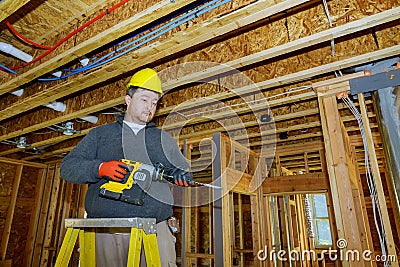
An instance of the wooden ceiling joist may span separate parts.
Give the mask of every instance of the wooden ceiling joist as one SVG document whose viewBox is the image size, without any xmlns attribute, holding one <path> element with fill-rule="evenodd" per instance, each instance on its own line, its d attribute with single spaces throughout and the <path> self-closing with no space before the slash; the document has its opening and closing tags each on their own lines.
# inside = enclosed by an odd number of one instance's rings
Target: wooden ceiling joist
<svg viewBox="0 0 400 267">
<path fill-rule="evenodd" d="M 49 36 L 55 36 L 57 32 L 58 33 L 68 25 L 73 25 L 82 17 L 90 17 L 99 10 L 105 10 L 106 8 L 110 3 L 108 0 L 100 0 L 89 6 L 81 1 L 74 1 L 74 2 L 79 4 L 84 10 L 79 15 L 71 17 L 63 23 L 54 27 L 52 30 L 40 36 L 34 40 L 36 43 L 40 43 L 45 39 L 49 38 Z M 86 6 L 86 8 L 83 7 Z"/>
<path fill-rule="evenodd" d="M 394 8 L 365 18 L 355 21 L 312 35 L 275 47 L 235 60 L 227 62 L 233 66 L 238 68 L 261 62 L 261 61 L 289 53 L 309 46 L 322 43 L 332 39 L 351 34 L 355 32 L 370 28 L 398 19 L 400 8 Z M 399 45 L 373 52 L 367 53 L 307 70 L 298 72 L 257 83 L 257 86 L 262 90 L 266 90 L 272 88 L 278 88 L 285 85 L 311 79 L 316 76 L 329 74 L 334 71 L 350 67 L 367 63 L 375 60 L 396 55 L 400 49 Z M 8 139 L 26 134 L 40 129 L 49 126 L 77 118 L 109 108 L 117 105 L 123 103 L 123 96 L 109 101 L 105 103 L 100 102 L 88 107 L 81 106 L 79 111 L 66 111 L 71 113 L 61 115 L 61 117 L 48 120 L 44 122 L 39 122 L 35 125 L 12 131 L 0 137 L 0 140 Z M 215 22 L 220 23 L 224 21 L 233 23 L 229 26 L 234 30 L 262 19 L 260 15 L 253 11 L 253 16 L 246 16 L 245 12 L 240 15 L 240 11 L 251 7 L 255 10 L 261 6 L 253 4 L 227 15 L 208 24 L 207 27 Z M 197 73 L 182 77 L 178 80 L 166 83 L 166 87 L 172 87 L 187 83 L 193 79 L 200 80 L 214 75 L 224 69 L 206 69 L 204 74 Z M 62 96 L 66 96 L 76 91 L 68 91 L 70 87 L 81 86 L 82 89 L 86 88 L 87 84 L 80 85 L 73 83 L 66 85 L 63 84 L 53 87 L 59 90 L 53 91 L 51 87 L 48 91 L 43 93 L 44 100 L 49 94 L 56 93 L 51 97 Z M 292 1 L 284 1 L 279 4 L 257 11 L 275 14 L 275 10 L 286 10 L 292 7 L 282 7 L 286 4 L 290 2 L 294 7 L 300 3 Z M 320 132 L 315 132 L 293 137 L 293 140 L 301 140 L 305 138 L 317 137 L 320 136 Z M 193 101 L 187 101 L 189 107 L 196 105 L 208 104 L 207 100 L 200 98 Z M 213 94 L 213 98 L 221 100 L 226 100 L 232 96 L 228 93 Z M 272 100 L 268 103 L 273 105 L 276 100 L 277 106 L 292 103 L 291 99 L 285 103 L 286 98 Z M 156 116 L 165 115 L 178 106 L 173 106 L 160 109 Z M 300 114 L 277 115 L 277 121 L 285 119 L 295 118 Z M 144 52 L 153 51 L 157 51 L 163 43 L 153 46 L 144 48 Z M 252 92 L 251 88 L 243 87 L 238 89 L 240 94 Z M 203 118 L 189 122 L 191 124 L 199 124 L 210 121 Z M 308 95 L 303 100 L 315 99 L 315 92 L 307 92 Z M 184 36 L 179 33 L 175 35 L 179 40 L 188 39 L 187 31 Z M 211 115 L 210 120 L 224 117 L 225 113 Z M 19 113 L 25 110 L 25 105 L 30 106 L 31 102 L 24 103 L 22 99 L 21 110 L 16 111 Z M 8 120 L 12 115 L 4 115 L 7 111 L 7 109 L 0 112 L 0 119 L 3 114 Z M 245 108 L 236 110 L 240 114 L 245 113 L 250 109 Z M 172 129 L 179 126 L 179 123 L 175 123 L 165 128 Z M 253 127 L 257 122 L 245 123 L 245 127 Z M 3 153 L 15 153 L 18 149 L 13 149 Z M 57 139 L 53 138 L 43 142 L 50 143 Z M 219 28 L 219 36 L 230 31 L 221 32 L 221 28 Z M 234 27 L 234 23 L 245 22 L 245 24 L 241 24 Z M 278 131 L 285 131 L 290 127 L 284 127 Z M 57 95 L 62 89 L 66 90 L 65 94 L 61 93 Z M 277 140 L 281 142 L 293 141 L 291 136 L 288 141 Z M 201 32 L 200 30 L 196 33 L 204 33 L 203 36 L 207 36 L 206 32 Z M 260 133 L 255 133 L 250 136 L 256 137 Z M 292 96 L 300 98 L 302 94 Z M 228 129 L 235 130 L 236 125 Z M 102 81 L 101 72 L 98 80 Z M 231 16 L 232 21 L 228 21 L 229 16 Z M 189 29 L 190 34 L 196 31 L 196 28 L 193 32 Z M 47 103 L 47 100 L 38 104 Z M 107 67 L 113 68 L 114 64 Z M 40 144 L 44 141 L 33 143 Z M 185 104 L 179 107 L 185 108 Z M 27 111 L 31 107 L 26 107 Z M 7 129 L 13 129 L 8 126 Z M 200 134 L 204 131 L 198 131 Z M 70 137 L 62 137 L 67 139 Z M 193 45 L 192 38 L 191 45 Z"/>
<path fill-rule="evenodd" d="M 30 146 L 31 148 L 45 146 L 51 144 L 55 144 L 66 140 L 71 139 L 71 136 L 63 135 L 62 135 L 42 141 L 37 142 L 30 144 Z M 13 148 L 13 149 L 2 151 L 0 152 L 0 156 L 3 156 L 11 154 L 16 153 L 23 150 L 22 148 Z M 94 128 L 95 127 L 92 128 L 83 130 L 79 133 L 73 135 L 72 138 L 80 137 L 81 136 L 85 136 L 90 130 Z"/>
<path fill-rule="evenodd" d="M 91 72 L 60 84 L 34 95 L 21 100 L 14 104 L 0 111 L 0 121 L 45 104 L 99 83 L 121 75 L 129 71 L 151 63 L 164 58 L 172 54 L 180 52 L 186 49 L 238 29 L 254 22 L 265 18 L 265 10 L 269 10 L 268 14 L 273 15 L 282 12 L 309 0 L 296 1 L 292 0 L 286 0 L 280 4 L 274 5 L 268 1 L 260 1 L 208 23 L 201 24 L 188 31 L 178 33 L 173 40 L 169 40 L 153 45 L 142 48 L 129 55 L 120 58 L 108 64 L 103 68 Z M 10 81 L 0 87 L 0 94 L 13 91 L 21 85 L 18 79 Z M 30 78 L 26 78 L 25 83 L 39 77 L 39 73 L 43 74 L 55 69 L 46 67 L 46 71 L 42 71 L 46 66 L 39 65 L 41 68 L 31 73 Z M 91 40 L 90 43 L 85 42 L 86 47 L 95 47 L 96 42 Z M 67 56 L 64 52 L 62 56 L 60 55 L 56 57 L 58 62 Z M 101 34 L 95 37 L 97 41 L 101 40 L 106 37 Z M 72 53 L 76 58 L 85 54 L 82 50 L 82 53 Z M 259 12 L 260 8 L 264 12 Z M 147 15 L 144 19 L 147 21 Z M 114 34 L 111 35 L 115 38 Z"/>
<path fill-rule="evenodd" d="M 400 7 L 398 7 L 376 14 L 330 29 L 280 45 L 250 55 L 204 70 L 169 81 L 164 84 L 166 90 L 176 88 L 183 85 L 202 80 L 206 80 L 217 75 L 221 75 L 234 69 L 238 69 L 286 54 L 301 50 L 302 49 L 338 38 L 378 26 L 388 22 L 394 21 L 400 18 Z"/>
<path fill-rule="evenodd" d="M 101 109 L 101 107 L 106 108 L 111 107 L 119 103 L 123 102 L 122 98 L 117 100 L 116 100 L 107 105 L 99 105 L 98 108 L 100 109 L 90 109 L 92 108 L 80 110 L 77 114 L 69 117 L 78 117 L 85 113 L 86 114 L 97 111 Z M 329 69 L 326 68 L 329 66 L 323 66 L 323 69 L 330 71 L 337 70 L 340 66 L 345 67 L 348 63 L 353 61 L 353 57 L 352 59 L 346 62 L 339 61 L 335 67 L 335 63 L 330 63 L 334 65 Z M 378 53 L 382 55 L 375 56 L 373 55 L 365 55 L 365 58 L 372 59 L 379 57 L 389 56 L 384 53 Z M 285 82 L 289 83 L 292 81 L 290 76 L 286 76 L 286 80 L 283 76 L 282 80 L 277 83 L 279 84 L 285 84 Z M 167 113 L 171 111 L 175 107 L 169 107 L 171 108 L 166 108 L 159 111 L 156 115 Z M 0 140 L 4 140 L 10 138 L 20 135 L 21 133 L 17 134 L 19 135 L 11 134 L 4 138 L 0 138 Z M 44 127 L 49 126 L 63 121 L 56 119 Z M 276 84 L 263 84 L 263 89 L 271 87 Z M 215 96 L 219 99 L 220 98 L 222 99 L 229 96 L 224 94 L 220 94 L 220 96 Z M 321 68 L 315 70 L 316 74 L 321 74 Z M 299 80 L 306 78 L 301 75 L 297 75 Z M 64 120 L 70 119 L 67 114 Z M 394 14 L 398 14 L 395 11 Z M 38 129 L 36 126 L 34 129 Z M 196 104 L 198 103 L 193 103 Z"/>
<path fill-rule="evenodd" d="M 321 66 L 298 72 L 255 84 L 260 90 L 302 81 L 318 75 L 322 75 L 328 73 L 355 65 L 363 64 L 380 59 L 396 55 L 400 49 L 400 45 L 387 48 L 335 62 L 329 63 Z M 38 122 L 34 125 L 30 127 L 25 127 L 22 129 L 0 136 L 0 141 L 15 137 L 58 123 L 74 118 L 78 118 L 84 114 L 88 114 L 112 107 L 118 104 L 122 104 L 124 97 L 120 97 L 120 98 L 112 100 L 107 103 L 102 103 L 86 109 L 82 107 L 76 114 L 65 114 L 64 117 L 57 118 L 51 121 L 46 121 L 42 123 Z M 183 105 L 179 105 L 179 107 L 183 106 L 183 108 L 203 104 L 205 104 L 204 99 L 200 98 L 189 101 Z M 173 110 L 179 111 L 177 104 L 176 106 L 160 109 L 156 114 L 156 116 L 169 113 Z M 229 93 L 221 93 L 213 96 L 217 99 L 223 99 L 229 97 Z M 242 92 L 249 90 L 246 88 L 237 89 Z M 315 97 L 314 93 L 308 93 L 312 95 Z"/>
<path fill-rule="evenodd" d="M 18 10 L 20 8 L 27 3 L 31 1 L 29 0 L 2 0 L 4 1 L 0 1 L 0 10 L 2 11 L 0 14 L 0 22 L 2 21 Z"/>
<path fill-rule="evenodd" d="M 220 101 L 240 95 L 255 93 L 259 90 L 265 90 L 271 88 L 277 87 L 308 80 L 320 75 L 325 75 L 332 72 L 358 65 L 365 64 L 369 62 L 396 55 L 400 49 L 400 45 L 387 48 L 341 60 L 316 67 L 290 74 L 257 83 L 254 85 L 242 87 L 237 89 L 233 92 L 231 91 L 215 94 L 213 95 L 212 99 L 208 98 L 201 98 L 186 102 L 182 104 L 162 109 L 155 114 L 157 115 L 166 114 L 172 111 L 179 111 L 190 108 L 194 106 L 199 106 L 219 100 Z"/>
<path fill-rule="evenodd" d="M 193 0 L 186 0 L 174 2 L 165 0 L 139 13 L 90 39 L 46 61 L 24 73 L 21 74 L 5 83 L 0 86 L 0 95 L 10 92 L 31 81 L 47 73 L 50 73 L 56 69 L 86 54 L 111 42 L 159 19 L 191 3 L 196 2 Z"/>
</svg>

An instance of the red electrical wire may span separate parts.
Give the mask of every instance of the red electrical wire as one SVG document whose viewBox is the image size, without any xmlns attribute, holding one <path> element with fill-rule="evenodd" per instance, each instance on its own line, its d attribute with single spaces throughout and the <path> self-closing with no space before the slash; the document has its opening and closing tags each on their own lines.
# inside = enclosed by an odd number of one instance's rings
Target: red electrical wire
<svg viewBox="0 0 400 267">
<path fill-rule="evenodd" d="M 9 68 L 13 70 L 21 68 L 31 64 L 41 59 L 49 54 L 53 51 L 59 46 L 74 35 L 82 30 L 99 19 L 113 11 L 122 5 L 128 2 L 130 0 L 124 0 L 109 9 L 107 9 L 102 13 L 96 17 L 86 23 L 69 34 L 57 43 L 47 51 L 43 54 L 29 62 L 24 63 L 23 65 L 15 66 L 11 68 Z"/>
<path fill-rule="evenodd" d="M 6 24 L 11 31 L 17 36 L 24 41 L 32 45 L 33 45 L 38 48 L 47 49 L 51 49 L 50 47 L 41 45 L 34 42 L 28 39 L 14 29 L 11 24 L 6 20 Z"/>
</svg>

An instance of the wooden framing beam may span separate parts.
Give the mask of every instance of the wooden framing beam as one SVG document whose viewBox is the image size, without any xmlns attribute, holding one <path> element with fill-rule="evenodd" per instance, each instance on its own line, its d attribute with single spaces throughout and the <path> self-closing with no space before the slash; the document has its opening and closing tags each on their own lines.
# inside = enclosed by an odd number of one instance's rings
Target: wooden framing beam
<svg viewBox="0 0 400 267">
<path fill-rule="evenodd" d="M 43 247 L 45 237 L 47 218 L 48 220 L 48 212 L 53 186 L 53 182 L 55 174 L 55 167 L 47 167 L 44 181 L 44 185 L 42 185 L 44 189 L 42 193 L 38 195 L 39 199 L 38 198 L 37 209 L 38 215 L 35 234 L 36 234 L 33 247 L 31 263 L 31 266 L 40 266 L 40 262 L 41 256 L 44 246 Z"/>
<path fill-rule="evenodd" d="M 318 44 L 351 34 L 383 24 L 400 18 L 400 8 L 397 7 L 352 22 L 339 26 L 305 37 L 296 40 L 288 43 L 270 48 L 257 53 L 234 60 L 221 65 L 220 65 L 172 80 L 165 83 L 165 88 L 170 89 L 178 87 L 189 83 L 208 79 L 215 76 L 223 74 L 232 70 L 233 69 L 238 69 L 285 54 L 300 50 Z"/>
<path fill-rule="evenodd" d="M 42 168 L 46 168 L 47 166 L 48 165 L 44 164 L 32 162 L 22 160 L 18 160 L 9 158 L 0 157 L 0 162 L 1 162 L 9 164 L 23 165 L 31 167 Z"/>
<path fill-rule="evenodd" d="M 349 81 L 353 79 L 363 77 L 365 76 L 365 72 L 358 72 L 356 73 L 324 81 L 313 83 L 312 87 L 318 90 L 318 96 L 323 96 L 336 95 L 343 92 L 348 93 L 350 92 L 350 85 Z"/>
<path fill-rule="evenodd" d="M 327 173 L 320 173 L 308 173 L 300 175 L 276 176 L 265 179 L 262 185 L 264 194 L 279 194 L 283 193 L 288 194 L 295 194 L 298 192 L 316 191 L 325 192 L 329 191 L 329 182 Z"/>
<path fill-rule="evenodd" d="M 59 192 L 61 183 L 60 172 L 56 167 L 56 171 L 53 180 L 52 192 L 49 206 L 48 211 L 48 217 L 46 223 L 46 227 L 44 235 L 43 244 L 43 250 L 41 254 L 40 266 L 47 266 L 50 261 L 49 257 L 50 252 L 49 249 L 54 239 L 53 235 L 55 235 L 54 230 L 54 223 L 57 218 L 55 214 L 57 206 L 60 204 L 59 199 Z M 73 185 L 69 183 L 71 186 Z"/>
<path fill-rule="evenodd" d="M 307 70 L 287 75 L 263 82 L 257 83 L 256 86 L 263 90 L 277 86 L 281 86 L 295 82 L 299 82 L 305 79 L 309 79 L 317 75 L 325 74 L 342 68 L 353 66 L 353 64 L 364 64 L 368 62 L 397 54 L 400 49 L 400 45 L 398 45 L 393 47 L 384 49 L 347 59 L 327 64 Z M 12 138 L 35 131 L 48 126 L 76 118 L 114 106 L 123 103 L 124 96 L 104 103 L 100 103 L 94 107 L 84 108 L 71 114 L 67 114 L 61 117 L 48 121 L 44 121 L 28 127 L 0 136 L 0 141 Z M 182 109 L 172 106 L 171 107 L 163 108 L 156 112 L 156 116 L 169 113 L 173 110 L 177 111 Z M 303 98 L 296 101 L 310 99 L 316 95 L 312 92 L 303 93 Z M 192 107 L 198 105 L 205 104 L 201 98 L 190 101 Z M 221 100 L 229 96 L 223 93 L 212 96 Z M 235 91 L 242 91 L 247 88 L 242 88 Z M 270 101 L 269 106 L 273 106 L 273 101 Z M 300 96 L 293 96 L 293 98 L 300 98 Z M 279 101 L 277 101 L 278 106 Z"/>
<path fill-rule="evenodd" d="M 42 197 L 44 193 L 45 182 L 46 176 L 47 171 L 45 169 L 41 169 L 39 173 L 38 178 L 36 181 L 35 192 L 35 196 L 34 203 L 35 207 L 32 210 L 29 226 L 29 230 L 26 243 L 25 249 L 24 266 L 31 266 L 32 259 L 35 243 L 40 213 L 40 208 Z"/>
<path fill-rule="evenodd" d="M 45 145 L 58 143 L 66 140 L 71 139 L 71 136 L 64 135 L 60 135 L 60 136 L 37 142 L 31 144 L 31 147 L 38 147 L 45 146 Z M 0 152 L 0 156 L 8 155 L 10 154 L 25 150 L 21 148 L 12 148 L 14 149 L 7 150 Z M 73 138 L 75 138 L 81 136 L 85 136 L 90 130 L 95 128 L 96 127 L 92 127 L 81 131 L 80 133 L 74 134 Z M 30 160 L 29 156 L 28 159 L 23 159 L 26 160 Z"/>
<path fill-rule="evenodd" d="M 87 17 L 90 17 L 99 10 L 105 9 L 109 3 L 108 2 L 107 0 L 100 0 L 93 4 L 89 7 L 88 8 L 86 4 L 81 5 L 82 7 L 85 6 L 87 7 L 82 13 L 77 16 L 75 16 L 71 17 L 62 24 L 59 24 L 58 26 L 35 39 L 36 40 L 32 40 L 37 43 L 41 43 L 44 39 L 48 39 L 50 35 L 51 36 L 55 36 L 58 33 L 60 33 L 62 29 L 66 27 L 66 25 L 72 25 L 74 24 L 74 20 L 79 20 L 83 15 Z M 81 3 L 81 0 L 77 1 L 74 2 L 76 3 Z"/>
<path fill-rule="evenodd" d="M 47 124 L 41 126 L 39 125 L 33 129 L 23 129 L 24 133 L 19 133 L 19 135 L 42 128 L 67 120 L 80 117 L 79 116 L 90 114 L 89 113 L 98 111 L 105 108 L 111 107 L 115 105 L 123 102 L 123 97 L 109 102 L 109 103 L 100 104 L 96 107 L 92 107 L 85 109 L 83 109 L 78 112 L 71 114 L 67 115 L 63 117 L 50 122 L 44 122 Z M 388 22 L 385 20 L 389 17 L 395 19 L 397 15 L 396 10 L 399 8 L 395 8 L 390 11 L 395 13 L 389 14 L 384 12 L 368 17 L 368 20 L 374 16 L 378 16 L 375 19 L 377 24 Z M 366 21 L 362 20 L 354 22 L 353 28 L 357 29 L 357 27 L 364 27 L 367 25 L 373 26 L 375 22 Z M 337 32 L 335 36 L 340 36 L 340 34 L 353 33 L 353 31 L 345 27 L 343 29 L 339 27 L 333 29 Z M 340 66 L 343 68 L 351 66 L 347 63 L 345 64 L 341 60 L 337 66 L 326 70 L 329 72 L 340 68 Z M 176 107 L 168 107 L 170 108 L 163 109 L 157 112 L 157 115 L 165 114 L 169 112 Z M 366 54 L 365 58 L 370 60 L 377 60 L 376 56 Z M 253 62 L 252 60 L 244 58 L 241 59 L 241 65 L 248 61 Z M 259 52 L 267 54 L 274 52 L 269 49 Z M 293 43 L 284 44 L 290 47 L 296 47 L 297 43 Z M 282 52 L 278 55 L 282 55 L 283 51 L 287 51 L 286 47 L 280 47 L 283 48 L 278 50 Z M 248 56 L 256 59 L 259 55 L 261 59 L 261 55 L 256 54 Z M 18 135 L 12 134 L 4 139 L 0 138 L 2 140 L 3 140 L 17 136 Z M 318 39 L 318 36 L 313 35 L 305 38 Z M 200 80 L 202 76 L 194 78 L 192 74 L 190 79 Z M 235 66 L 235 61 L 232 61 L 225 64 Z M 318 74 L 327 73 L 320 69 L 319 69 Z M 301 41 L 309 45 L 309 41 L 305 40 Z M 211 74 L 214 72 L 210 70 L 204 71 Z M 364 62 L 359 62 L 356 64 L 360 64 L 368 62 L 367 60 Z M 285 84 L 284 79 L 280 81 L 281 84 Z M 324 33 L 328 35 L 334 33 Z M 180 78 L 184 80 L 189 78 Z M 325 69 L 329 66 L 324 66 Z M 175 84 L 171 84 L 172 87 Z M 397 50 L 400 49 L 398 46 Z M 222 94 L 220 97 L 223 98 Z M 286 81 L 287 83 L 291 81 Z M 168 83 L 165 85 L 168 86 Z M 257 57 L 254 55 L 258 55 Z M 70 116 L 71 118 L 67 117 Z M 0 88 L 1 91 L 1 85 Z"/>
<path fill-rule="evenodd" d="M 212 23 L 204 23 L 194 27 L 192 30 L 176 34 L 174 38 L 156 45 L 144 47 L 126 56 L 114 60 L 105 67 L 101 68 L 62 83 L 25 98 L 0 111 L 0 121 L 11 117 L 20 113 L 48 103 L 99 83 L 121 75 L 131 70 L 144 66 L 178 52 L 207 41 L 265 18 L 266 14 L 273 15 L 304 3 L 311 0 L 286 0 L 280 4 L 274 5 L 270 2 L 265 0 L 256 2 L 245 7 L 211 22 Z M 23 85 L 16 81 L 12 80 L 0 86 L 0 94 L 14 90 L 17 87 Z M 41 69 L 31 74 L 31 78 L 26 80 L 26 82 L 35 78 L 42 69 L 46 69 L 43 74 L 50 71 L 40 64 Z M 85 42 L 77 46 L 87 49 L 88 46 L 97 44 L 93 40 L 88 43 Z M 71 59 L 63 53 L 54 58 L 61 62 L 64 57 Z M 132 29 L 132 27 L 118 25 L 112 28 L 119 29 Z M 107 36 L 102 33 L 96 36 L 96 40 L 101 40 Z M 141 19 L 148 22 L 148 15 Z M 107 34 L 114 39 L 116 34 Z M 83 53 L 73 53 L 79 56 L 85 55 Z"/>
<path fill-rule="evenodd" d="M 31 81 L 64 65 L 73 60 L 78 58 L 119 38 L 169 14 L 195 1 L 192 0 L 185 0 L 174 2 L 167 0 L 165 0 L 139 13 L 92 38 L 56 56 L 54 56 L 50 59 L 13 79 L 10 80 L 0 86 L 0 95 L 10 92 Z M 20 2 L 27 2 L 29 1 L 11 0 L 17 3 Z M 50 100 L 44 104 L 51 102 Z"/>
<path fill-rule="evenodd" d="M 15 12 L 24 5 L 29 2 L 31 1 L 29 0 L 3 0 L 5 1 L 0 1 L 0 10 L 2 11 L 0 14 L 0 22 L 1 22 Z"/>
<path fill-rule="evenodd" d="M 351 193 L 357 178 L 352 169 L 354 166 L 348 165 L 348 159 L 350 152 L 346 150 L 344 143 L 346 138 L 343 127 L 341 123 L 335 95 L 331 95 L 318 98 L 320 108 L 322 125 L 324 136 L 325 147 L 330 186 L 333 203 L 335 218 L 338 234 L 338 238 L 347 240 L 347 245 L 346 250 L 354 250 L 362 251 L 362 234 L 366 229 L 360 229 L 359 225 L 349 224 L 346 222 L 356 222 L 360 215 Z M 343 261 L 342 263 L 344 267 L 349 266 L 365 266 L 365 262 Z"/>
</svg>

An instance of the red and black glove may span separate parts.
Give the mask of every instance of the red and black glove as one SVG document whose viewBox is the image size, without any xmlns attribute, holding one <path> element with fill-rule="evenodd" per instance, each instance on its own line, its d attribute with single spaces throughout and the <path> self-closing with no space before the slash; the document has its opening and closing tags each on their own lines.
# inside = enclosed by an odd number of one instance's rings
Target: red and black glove
<svg viewBox="0 0 400 267">
<path fill-rule="evenodd" d="M 104 162 L 100 164 L 98 174 L 103 178 L 109 179 L 118 182 L 122 182 L 124 179 L 125 175 L 127 175 L 129 171 L 128 165 L 122 162 L 115 160 L 110 161 Z"/>
<path fill-rule="evenodd" d="M 179 186 L 187 187 L 193 185 L 193 180 L 192 173 L 189 171 L 184 170 L 177 168 L 173 168 L 169 174 L 171 178 L 172 182 Z"/>
</svg>

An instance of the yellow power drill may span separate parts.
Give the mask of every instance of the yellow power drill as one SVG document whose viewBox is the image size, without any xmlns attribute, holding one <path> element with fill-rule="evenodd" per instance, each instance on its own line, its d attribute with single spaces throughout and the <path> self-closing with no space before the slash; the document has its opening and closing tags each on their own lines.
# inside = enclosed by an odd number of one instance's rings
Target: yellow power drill
<svg viewBox="0 0 400 267">
<path fill-rule="evenodd" d="M 150 165 L 135 161 L 124 159 L 119 160 L 127 165 L 127 173 L 124 178 L 122 182 L 109 181 L 101 186 L 99 194 L 100 196 L 133 204 L 138 205 L 143 205 L 144 197 L 150 188 L 152 181 L 161 181 L 165 178 L 169 180 L 170 176 L 164 175 L 165 168 L 161 164 L 157 164 L 157 166 Z"/>
<path fill-rule="evenodd" d="M 177 180 L 174 178 L 184 178 L 188 186 L 198 185 L 199 186 L 204 186 L 215 189 L 223 189 L 219 186 L 193 181 L 191 173 L 178 168 L 168 168 L 159 163 L 155 166 L 131 160 L 121 159 L 120 161 L 127 165 L 127 173 L 122 182 L 109 181 L 101 186 L 100 189 L 99 195 L 111 199 L 118 200 L 137 205 L 143 205 L 145 195 L 146 195 L 153 181 L 167 181 L 173 183 Z"/>
</svg>

